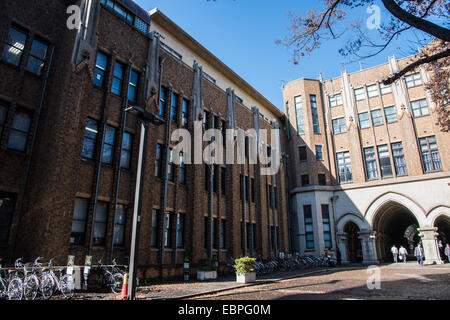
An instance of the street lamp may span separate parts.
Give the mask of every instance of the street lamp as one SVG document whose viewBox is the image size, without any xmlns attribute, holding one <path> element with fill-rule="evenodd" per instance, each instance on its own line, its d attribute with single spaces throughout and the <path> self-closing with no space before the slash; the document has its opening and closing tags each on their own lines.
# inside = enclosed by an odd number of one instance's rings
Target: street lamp
<svg viewBox="0 0 450 320">
<path fill-rule="evenodd" d="M 159 116 L 147 111 L 141 107 L 135 106 L 130 106 L 123 111 L 127 112 L 133 109 L 141 120 L 141 126 L 139 150 L 138 165 L 136 177 L 136 183 L 134 205 L 133 211 L 132 234 L 130 253 L 129 278 L 130 284 L 128 288 L 128 297 L 131 301 L 135 299 L 136 285 L 136 265 L 138 253 L 138 244 L 139 230 L 138 223 L 140 222 L 141 200 L 142 202 L 143 173 L 144 157 L 146 150 L 146 133 L 149 123 L 159 126 L 165 123 L 165 120 Z"/>
</svg>

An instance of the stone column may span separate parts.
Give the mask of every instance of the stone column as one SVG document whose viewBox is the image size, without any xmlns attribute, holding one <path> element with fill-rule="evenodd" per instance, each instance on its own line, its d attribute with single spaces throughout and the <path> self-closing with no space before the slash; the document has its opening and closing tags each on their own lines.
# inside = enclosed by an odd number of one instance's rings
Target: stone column
<svg viewBox="0 0 450 320">
<path fill-rule="evenodd" d="M 363 231 L 365 230 L 358 232 L 359 237 L 358 237 L 361 241 L 362 250 L 363 258 L 363 263 L 366 264 L 376 264 L 378 263 L 377 258 L 375 242 L 376 239 L 375 232 L 371 231 Z"/>
<path fill-rule="evenodd" d="M 349 264 L 350 262 L 349 260 L 348 262 L 347 251 L 347 243 L 348 239 L 347 238 L 347 234 L 344 232 L 340 232 L 338 233 L 337 234 L 337 244 L 339 248 L 341 255 L 341 263 L 344 264 Z"/>
<path fill-rule="evenodd" d="M 438 233 L 436 227 L 426 227 L 424 228 L 418 228 L 420 238 L 421 237 L 424 254 L 425 259 L 424 264 L 442 264 L 444 263 L 440 258 L 437 240 Z"/>
</svg>

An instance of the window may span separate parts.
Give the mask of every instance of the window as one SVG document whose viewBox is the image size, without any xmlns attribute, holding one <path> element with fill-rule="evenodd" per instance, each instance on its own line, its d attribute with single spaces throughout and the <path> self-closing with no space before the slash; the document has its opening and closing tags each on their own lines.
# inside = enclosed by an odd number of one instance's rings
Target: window
<svg viewBox="0 0 450 320">
<path fill-rule="evenodd" d="M 177 217 L 177 221 L 176 240 L 176 247 L 179 248 L 184 248 L 184 240 L 185 220 L 185 216 L 182 214 L 178 214 Z"/>
<path fill-rule="evenodd" d="M 318 174 L 318 179 L 319 185 L 326 185 L 326 175 L 324 174 Z"/>
<path fill-rule="evenodd" d="M 133 70 L 130 70 L 129 82 L 128 87 L 128 101 L 136 103 L 137 101 L 137 92 L 139 77 L 138 73 Z"/>
<path fill-rule="evenodd" d="M 241 104 L 243 104 L 243 100 L 239 97 L 237 95 L 233 96 L 235 97 L 235 100 Z"/>
<path fill-rule="evenodd" d="M 374 147 L 364 148 L 364 153 L 366 168 L 367 177 L 369 180 L 378 178 L 378 172 L 377 168 L 376 157 Z"/>
<path fill-rule="evenodd" d="M 320 128 L 319 124 L 318 113 L 317 104 L 316 95 L 310 95 L 310 100 L 312 116 L 313 125 L 313 129 L 314 133 L 320 133 Z"/>
<path fill-rule="evenodd" d="M 103 87 L 105 73 L 107 69 L 108 63 L 108 57 L 100 52 L 99 53 L 98 51 L 97 56 L 96 64 L 94 72 L 94 85 L 98 86 L 99 87 Z"/>
<path fill-rule="evenodd" d="M 122 146 L 120 164 L 121 168 L 128 169 L 132 168 L 131 167 L 131 163 L 132 145 L 132 136 L 129 132 L 125 132 L 123 133 Z"/>
<path fill-rule="evenodd" d="M 88 209 L 89 199 L 77 198 L 76 197 L 73 215 L 72 227 L 71 231 L 70 244 L 71 245 L 81 246 L 85 244 L 85 237 Z"/>
<path fill-rule="evenodd" d="M 422 83 L 421 77 L 419 72 L 414 74 L 405 76 L 405 80 L 407 88 L 409 88 L 421 85 Z"/>
<path fill-rule="evenodd" d="M 376 109 L 378 110 L 372 110 L 371 112 L 372 122 L 373 126 L 376 126 L 383 125 L 384 121 L 383 120 L 382 110 L 380 109 Z"/>
<path fill-rule="evenodd" d="M 172 218 L 173 214 L 171 212 L 167 212 L 165 216 L 164 244 L 165 248 L 172 248 L 172 228 L 173 230 L 172 223 Z"/>
<path fill-rule="evenodd" d="M 309 179 L 309 175 L 301 175 L 301 180 L 302 186 L 309 186 L 310 184 Z"/>
<path fill-rule="evenodd" d="M 26 68 L 29 71 L 37 75 L 41 75 L 45 64 L 45 61 L 47 53 L 48 47 L 46 44 L 39 40 L 35 39 L 32 44 L 30 52 L 30 54 Z"/>
<path fill-rule="evenodd" d="M 106 228 L 107 224 L 108 208 L 108 203 L 106 202 L 98 201 L 96 207 L 94 227 L 93 244 L 95 246 L 105 246 Z"/>
<path fill-rule="evenodd" d="M 254 204 L 256 201 L 256 192 L 255 179 L 253 178 L 251 178 L 251 200 Z"/>
<path fill-rule="evenodd" d="M 114 154 L 115 134 L 116 129 L 113 127 L 106 125 L 105 130 L 103 147 L 102 156 L 102 162 L 108 164 L 112 165 L 113 163 Z"/>
<path fill-rule="evenodd" d="M 335 107 L 343 104 L 342 101 L 342 94 L 337 94 L 329 97 L 330 107 Z"/>
<path fill-rule="evenodd" d="M 204 129 L 205 131 L 211 128 L 210 113 L 207 111 L 203 111 L 203 123 Z"/>
<path fill-rule="evenodd" d="M 213 218 L 212 229 L 212 247 L 213 249 L 217 249 L 217 244 L 218 246 L 217 239 L 217 218 Z"/>
<path fill-rule="evenodd" d="M 332 120 L 333 132 L 335 134 L 345 133 L 346 131 L 346 126 L 345 119 L 343 116 L 342 118 L 334 119 Z"/>
<path fill-rule="evenodd" d="M 352 180 L 352 172 L 350 155 L 348 151 L 346 152 L 340 152 L 336 154 L 338 167 L 339 181 L 342 182 L 351 182 Z"/>
<path fill-rule="evenodd" d="M 225 195 L 226 193 L 226 169 L 227 168 L 223 167 L 221 169 L 221 189 L 222 195 Z"/>
<path fill-rule="evenodd" d="M 208 244 L 209 232 L 208 234 L 209 226 L 210 222 L 208 217 L 204 217 L 204 247 L 205 249 L 208 248 Z"/>
<path fill-rule="evenodd" d="M 299 152 L 300 162 L 304 162 L 307 161 L 307 147 L 305 146 L 300 146 L 299 148 Z"/>
<path fill-rule="evenodd" d="M 256 248 L 256 224 L 252 223 L 247 223 L 247 248 L 252 249 L 252 250 Z"/>
<path fill-rule="evenodd" d="M 88 118 L 85 130 L 84 140 L 83 142 L 82 157 L 85 158 L 90 159 L 94 159 L 98 130 L 98 125 L 97 121 L 92 119 Z"/>
<path fill-rule="evenodd" d="M 167 97 L 167 91 L 168 91 L 165 87 L 161 87 L 160 98 L 159 111 L 159 115 L 163 117 L 167 116 L 166 115 Z"/>
<path fill-rule="evenodd" d="M 382 95 L 388 94 L 392 92 L 392 89 L 390 85 L 385 85 L 382 83 L 380 83 L 380 90 Z"/>
<path fill-rule="evenodd" d="M 435 136 L 429 136 L 431 137 L 420 138 L 419 141 L 423 162 L 425 171 L 427 172 L 434 171 L 442 169 L 440 158 Z"/>
<path fill-rule="evenodd" d="M 19 110 L 15 114 L 10 132 L 8 143 L 8 148 L 13 150 L 25 152 L 27 144 L 28 136 L 31 125 L 32 116 L 28 112 Z"/>
<path fill-rule="evenodd" d="M 137 29 L 145 34 L 148 34 L 149 30 L 149 25 L 141 19 L 137 17 L 135 17 L 135 24 L 134 24 Z"/>
<path fill-rule="evenodd" d="M 180 167 L 179 178 L 180 184 L 185 185 L 186 183 L 186 165 L 184 161 L 184 155 L 181 151 L 180 153 Z"/>
<path fill-rule="evenodd" d="M 177 52 L 173 49 L 165 44 L 161 42 L 160 43 L 161 47 L 169 53 L 176 58 L 180 60 L 182 60 L 182 55 Z"/>
<path fill-rule="evenodd" d="M 111 92 L 116 95 L 121 96 L 122 88 L 124 65 L 118 62 L 115 62 L 112 83 Z"/>
<path fill-rule="evenodd" d="M 378 96 L 378 88 L 376 84 L 371 85 L 367 86 L 367 93 L 369 98 L 375 97 Z"/>
<path fill-rule="evenodd" d="M 413 112 L 414 118 L 425 116 L 429 115 L 429 112 L 427 103 L 426 99 L 420 99 L 422 100 L 411 101 L 411 108 Z"/>
<path fill-rule="evenodd" d="M 384 111 L 386 119 L 386 123 L 392 123 L 397 122 L 397 114 L 394 106 L 390 106 L 392 107 L 388 107 L 384 108 Z"/>
<path fill-rule="evenodd" d="M 2 60 L 15 66 L 19 66 L 21 59 L 25 46 L 27 38 L 26 34 L 13 27 L 11 27 L 8 34 L 8 38 L 3 50 Z"/>
<path fill-rule="evenodd" d="M 7 105 L 1 103 L 0 101 L 0 138 L 1 138 L 3 130 L 6 120 L 8 109 Z"/>
<path fill-rule="evenodd" d="M 295 108 L 296 112 L 297 128 L 298 134 L 303 134 L 305 133 L 304 124 L 303 111 L 302 102 L 302 98 L 301 96 L 297 96 L 294 100 L 295 100 Z"/>
<path fill-rule="evenodd" d="M 312 209 L 311 205 L 303 205 L 304 222 L 305 226 L 306 247 L 306 249 L 314 249 L 314 235 L 313 226 L 312 213 Z"/>
<path fill-rule="evenodd" d="M 393 173 L 392 174 L 392 169 L 390 159 L 390 157 L 388 145 L 381 145 L 383 146 L 378 146 L 378 155 L 380 164 L 381 176 L 384 177 L 391 177 Z"/>
<path fill-rule="evenodd" d="M 403 147 L 402 146 L 402 142 L 396 142 L 398 143 L 393 143 L 391 144 L 394 162 L 394 165 L 397 176 L 407 175 L 407 170 L 406 163 L 404 155 Z"/>
<path fill-rule="evenodd" d="M 214 84 L 216 84 L 216 80 L 212 77 L 206 73 L 204 72 L 202 72 L 203 77 L 209 81 Z M 235 100 L 241 103 L 242 104 L 243 100 L 236 96 L 235 95 Z"/>
<path fill-rule="evenodd" d="M 152 217 L 152 221 L 151 240 L 151 247 L 155 248 L 158 247 L 158 229 L 159 224 L 160 210 L 154 209 L 153 208 Z"/>
<path fill-rule="evenodd" d="M 330 220 L 329 209 L 329 205 L 327 204 L 322 204 L 321 206 L 322 216 L 322 220 L 324 239 L 324 244 L 325 248 L 331 248 L 332 246 L 331 228 L 330 225 L 331 224 Z"/>
<path fill-rule="evenodd" d="M 366 112 L 358 114 L 359 121 L 360 127 L 361 129 L 365 128 L 369 128 L 370 126 L 370 121 L 368 112 Z"/>
<path fill-rule="evenodd" d="M 117 207 L 115 214 L 114 236 L 114 246 L 123 247 L 125 242 L 125 236 L 126 214 L 126 208 L 124 205 L 118 204 Z"/>
<path fill-rule="evenodd" d="M 316 160 L 323 160 L 323 156 L 322 147 L 321 145 L 315 145 Z"/>
<path fill-rule="evenodd" d="M 167 173 L 167 177 L 168 181 L 174 182 L 175 180 L 175 166 L 173 162 L 173 151 L 171 147 L 169 150 L 168 169 L 167 167 L 168 172 Z"/>
<path fill-rule="evenodd" d="M 177 123 L 178 119 L 178 95 L 172 92 L 171 97 L 171 115 L 170 117 L 172 122 L 173 122 Z"/>
<path fill-rule="evenodd" d="M 220 223 L 220 247 L 221 249 L 225 249 L 226 247 L 226 220 L 221 220 Z"/>
<path fill-rule="evenodd" d="M 162 176 L 162 146 L 159 144 L 158 143 L 156 147 L 155 164 L 155 176 L 159 178 L 163 177 Z"/>
<path fill-rule="evenodd" d="M 183 99 L 182 106 L 182 125 L 183 127 L 187 127 L 188 123 L 188 115 L 189 105 L 189 101 L 185 99 Z"/>
<path fill-rule="evenodd" d="M 16 195 L 8 193 L 0 192 L 0 244 L 7 245 L 9 237 L 9 233 L 11 226 L 12 219 L 14 212 L 16 200 Z"/>
<path fill-rule="evenodd" d="M 357 88 L 359 89 L 354 89 L 354 93 L 356 101 L 364 100 L 365 98 L 365 92 L 364 88 Z"/>
</svg>

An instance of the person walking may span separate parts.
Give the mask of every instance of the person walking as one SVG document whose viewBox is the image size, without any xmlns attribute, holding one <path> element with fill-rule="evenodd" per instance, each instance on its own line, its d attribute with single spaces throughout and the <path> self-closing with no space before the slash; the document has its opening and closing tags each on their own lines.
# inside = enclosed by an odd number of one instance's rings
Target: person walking
<svg viewBox="0 0 450 320">
<path fill-rule="evenodd" d="M 406 263 L 407 256 L 408 254 L 406 249 L 402 246 L 400 246 L 399 253 L 401 260 L 403 260 L 403 263 Z"/>
<path fill-rule="evenodd" d="M 391 249 L 391 251 L 393 255 L 394 262 L 397 263 L 398 261 L 398 253 L 399 253 L 397 248 L 394 244 Z"/>
<path fill-rule="evenodd" d="M 419 263 L 422 267 L 423 265 L 423 255 L 424 257 L 422 246 L 421 248 L 420 242 L 417 247 L 416 247 L 414 251 L 414 255 L 416 256 L 418 264 Z"/>
<path fill-rule="evenodd" d="M 445 254 L 447 257 L 449 264 L 450 262 L 450 244 L 447 244 L 445 248 Z"/>
</svg>

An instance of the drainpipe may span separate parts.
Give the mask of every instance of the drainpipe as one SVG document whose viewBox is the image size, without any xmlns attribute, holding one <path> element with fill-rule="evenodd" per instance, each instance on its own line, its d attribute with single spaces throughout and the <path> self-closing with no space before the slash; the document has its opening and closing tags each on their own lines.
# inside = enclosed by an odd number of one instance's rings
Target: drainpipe
<svg viewBox="0 0 450 320">
<path fill-rule="evenodd" d="M 272 188 L 272 204 L 273 208 L 272 213 L 273 217 L 274 229 L 274 238 L 276 239 L 273 239 L 275 246 L 275 256 L 278 257 L 278 236 L 277 227 L 275 223 L 275 207 L 276 207 L 275 203 L 276 199 L 275 194 L 275 180 L 274 175 L 271 176 Z"/>
<path fill-rule="evenodd" d="M 288 225 L 288 229 L 287 227 L 288 232 L 289 246 L 290 253 L 294 252 L 293 251 L 293 235 L 291 221 L 290 199 L 289 188 L 289 180 L 287 172 L 287 159 L 288 155 L 284 154 L 283 153 L 283 158 L 284 172 L 285 180 L 286 198 L 287 204 L 288 220 L 287 218 Z"/>
<path fill-rule="evenodd" d="M 339 197 L 338 195 L 334 195 L 330 198 L 332 206 L 333 225 L 333 227 L 335 240 L 336 254 L 339 249 L 338 244 L 337 234 L 337 230 L 335 214 L 335 201 L 339 199 Z"/>
<path fill-rule="evenodd" d="M 247 203 L 246 199 L 247 195 L 246 190 L 246 183 L 245 156 L 246 158 L 245 151 L 245 146 L 244 148 L 244 155 L 243 160 L 244 158 L 244 164 L 243 162 L 242 167 L 243 175 L 242 173 L 243 187 L 243 210 L 244 218 L 243 216 L 244 240 L 244 256 L 247 256 L 247 249 L 248 251 L 247 244 Z"/>
<path fill-rule="evenodd" d="M 214 172 L 214 168 L 212 163 L 208 165 L 210 172 L 210 243 L 209 258 L 212 259 L 213 257 L 213 188 Z"/>
<path fill-rule="evenodd" d="M 28 187 L 28 181 L 30 174 L 32 162 L 32 158 L 36 141 L 36 138 L 39 126 L 41 113 L 42 111 L 46 93 L 49 75 L 53 59 L 55 47 L 53 44 L 51 51 L 47 69 L 44 80 L 40 102 L 37 115 L 35 128 L 34 129 L 32 141 L 30 149 L 30 153 L 27 161 L 25 174 L 23 184 L 20 195 L 21 202 L 20 200 L 19 204 L 16 225 L 12 239 L 12 243 L 9 260 L 12 261 L 14 260 L 18 231 L 21 221 L 23 213 L 23 204 L 25 196 L 25 193 Z"/>
</svg>

